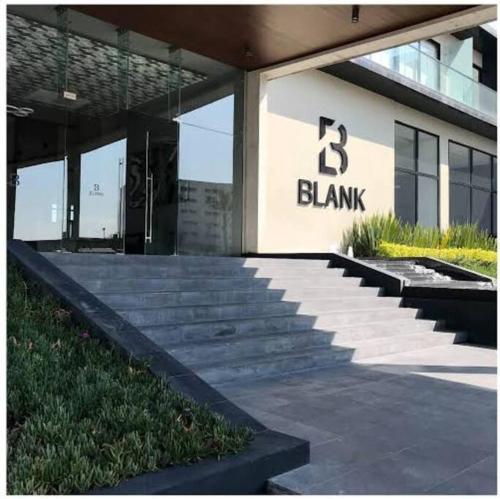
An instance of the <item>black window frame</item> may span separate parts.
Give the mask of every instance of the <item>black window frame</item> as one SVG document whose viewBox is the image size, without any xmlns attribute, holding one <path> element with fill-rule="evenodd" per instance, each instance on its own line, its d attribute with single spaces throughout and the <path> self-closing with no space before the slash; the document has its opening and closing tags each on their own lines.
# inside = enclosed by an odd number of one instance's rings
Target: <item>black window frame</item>
<svg viewBox="0 0 500 499">
<path fill-rule="evenodd" d="M 414 175 L 415 179 L 415 220 L 413 221 L 413 225 L 418 225 L 418 204 L 419 200 L 418 193 L 419 176 L 425 177 L 436 180 L 437 189 L 436 212 L 437 228 L 441 229 L 441 223 L 440 216 L 441 212 L 440 207 L 440 189 L 441 185 L 440 172 L 440 137 L 436 134 L 420 128 L 395 120 L 394 131 L 394 154 L 395 176 L 397 171 Z M 414 151 L 415 155 L 414 162 L 414 170 L 398 167 L 396 160 L 396 133 L 397 125 L 405 127 L 413 130 L 415 141 Z M 435 137 L 437 139 L 436 143 L 437 149 L 436 154 L 436 176 L 425 172 L 420 172 L 418 168 L 419 164 L 419 133 L 421 133 Z M 394 190 L 394 207 L 396 207 L 396 193 Z"/>
<path fill-rule="evenodd" d="M 496 237 L 496 231 L 494 225 L 494 194 L 496 195 L 497 191 L 496 184 L 494 181 L 494 159 L 497 159 L 497 156 L 480 149 L 449 139 L 448 142 L 448 166 L 450 171 L 449 178 L 449 192 L 451 192 L 451 185 L 458 185 L 469 189 L 470 202 L 469 211 L 468 223 L 480 223 L 473 220 L 473 190 L 479 190 L 490 194 L 490 234 Z M 452 144 L 468 149 L 468 171 L 469 182 L 452 181 L 450 159 L 450 150 Z M 473 166 L 473 153 L 475 152 L 487 155 L 490 159 L 490 189 L 473 184 L 472 178 Z M 452 225 L 451 200 L 451 196 L 449 196 L 449 221 Z"/>
</svg>

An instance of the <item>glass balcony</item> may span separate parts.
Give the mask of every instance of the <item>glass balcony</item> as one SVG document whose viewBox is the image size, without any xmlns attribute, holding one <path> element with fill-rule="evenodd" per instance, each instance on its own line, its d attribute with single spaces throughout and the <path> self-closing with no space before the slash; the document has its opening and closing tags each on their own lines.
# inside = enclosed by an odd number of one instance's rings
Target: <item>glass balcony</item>
<svg viewBox="0 0 500 499">
<path fill-rule="evenodd" d="M 423 52 L 411 45 L 404 45 L 364 56 L 355 60 L 371 61 L 395 72 L 460 103 L 484 114 L 496 121 L 497 111 L 496 92 L 488 87 L 479 83 L 468 76 L 456 70 Z"/>
</svg>

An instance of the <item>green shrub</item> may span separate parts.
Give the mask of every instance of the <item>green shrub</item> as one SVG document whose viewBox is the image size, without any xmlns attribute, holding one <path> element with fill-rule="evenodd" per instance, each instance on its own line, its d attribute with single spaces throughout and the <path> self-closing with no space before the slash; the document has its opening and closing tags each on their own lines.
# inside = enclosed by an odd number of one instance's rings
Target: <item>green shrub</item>
<svg viewBox="0 0 500 499">
<path fill-rule="evenodd" d="M 411 257 L 432 257 L 455 263 L 463 260 L 474 261 L 481 263 L 496 263 L 496 252 L 487 250 L 467 248 L 431 248 L 411 246 L 390 243 L 383 241 L 379 245 L 379 255 L 385 257 L 394 257 L 398 258 Z"/>
<path fill-rule="evenodd" d="M 226 420 L 176 393 L 147 371 L 146 367 L 125 361 L 118 353 L 108 348 L 71 322 L 71 315 L 55 301 L 24 282 L 19 273 L 9 266 L 8 273 L 7 345 L 7 417 L 8 461 L 7 486 L 9 494 L 69 494 L 84 493 L 95 487 L 114 485 L 126 478 L 172 465 L 193 463 L 209 457 L 217 457 L 241 451 L 251 439 L 251 432 L 244 428 L 233 428 Z"/>
<path fill-rule="evenodd" d="M 441 231 L 435 227 L 429 228 L 402 222 L 391 213 L 387 215 L 376 214 L 353 223 L 352 227 L 344 232 L 341 244 L 341 250 L 345 253 L 350 245 L 353 249 L 354 255 L 358 257 L 370 257 L 377 256 L 379 246 L 381 241 L 397 244 L 425 248 L 466 248 L 496 251 L 496 239 L 474 224 L 452 225 L 447 230 Z"/>
<path fill-rule="evenodd" d="M 440 246 L 444 248 L 448 247 L 453 248 L 478 248 L 487 250 L 496 251 L 497 247 L 497 243 L 496 238 L 493 237 L 486 231 L 479 229 L 476 224 L 462 224 L 460 225 L 452 225 L 443 233 Z"/>
</svg>

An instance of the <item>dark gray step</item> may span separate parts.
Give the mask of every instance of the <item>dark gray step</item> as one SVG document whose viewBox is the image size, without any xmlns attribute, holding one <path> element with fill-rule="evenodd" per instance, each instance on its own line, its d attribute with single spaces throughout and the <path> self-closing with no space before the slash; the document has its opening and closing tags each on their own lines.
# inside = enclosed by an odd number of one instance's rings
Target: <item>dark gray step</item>
<svg viewBox="0 0 500 499">
<path fill-rule="evenodd" d="M 306 268 L 299 266 L 254 268 L 246 267 L 241 268 L 213 267 L 186 267 L 176 266 L 164 267 L 152 265 L 136 265 L 132 266 L 120 265 L 100 265 L 93 266 L 73 265 L 63 265 L 58 267 L 76 280 L 84 279 L 88 280 L 95 279 L 146 278 L 225 278 L 288 278 L 319 277 L 340 278 L 345 274 L 345 269 L 333 268 Z"/>
<path fill-rule="evenodd" d="M 416 309 L 404 308 L 392 308 L 377 307 L 376 309 L 335 312 L 318 315 L 292 315 L 261 317 L 255 318 L 222 320 L 150 326 L 142 325 L 137 327 L 154 341 L 161 339 L 164 345 L 214 338 L 229 338 L 244 335 L 262 334 L 317 329 L 331 330 L 336 327 L 340 327 L 345 325 L 368 324 L 375 322 L 403 319 L 415 318 L 418 312 Z"/>
<path fill-rule="evenodd" d="M 245 341 L 265 343 L 266 339 L 273 336 L 301 335 L 305 333 L 320 333 L 336 343 L 342 344 L 348 341 L 356 341 L 365 339 L 386 337 L 395 335 L 427 331 L 432 333 L 438 325 L 438 321 L 424 319 L 404 318 L 391 320 L 390 323 L 384 320 L 367 324 L 357 324 L 337 326 L 322 329 L 279 331 L 272 333 L 261 331 L 250 334 L 234 335 L 227 337 L 216 336 L 206 337 L 202 335 L 190 338 L 187 342 L 172 340 L 172 335 L 162 334 L 160 328 L 152 328 L 151 337 L 157 344 L 170 350 L 176 348 L 190 350 L 195 350 L 199 345 L 218 344 Z"/>
<path fill-rule="evenodd" d="M 219 256 L 179 256 L 155 255 L 91 254 L 44 252 L 42 255 L 58 265 L 82 265 L 86 266 L 103 265 L 127 266 L 142 265 L 152 265 L 156 267 L 182 267 L 190 268 L 194 267 L 207 268 L 215 266 L 240 268 L 244 267 L 295 266 L 301 266 L 309 268 L 327 268 L 330 260 L 271 258 L 254 258 Z"/>
<path fill-rule="evenodd" d="M 235 319 L 295 314 L 311 314 L 315 315 L 323 313 L 353 311 L 368 309 L 374 309 L 378 307 L 392 307 L 397 308 L 401 303 L 401 298 L 395 297 L 361 297 L 347 298 L 337 297 L 333 298 L 328 297 L 320 299 L 299 302 L 285 301 L 220 305 L 165 307 L 122 309 L 116 309 L 125 319 L 137 326 L 182 323 L 201 321 Z"/>
<path fill-rule="evenodd" d="M 347 327 L 334 332 L 330 332 L 318 330 L 300 331 L 254 336 L 242 336 L 228 340 L 220 339 L 214 339 L 194 342 L 179 345 L 169 348 L 169 353 L 182 362 L 192 366 L 207 363 L 207 359 L 214 359 L 218 362 L 226 361 L 231 362 L 238 358 L 257 355 L 266 355 L 270 354 L 295 351 L 300 353 L 304 349 L 308 348 L 337 346 L 348 347 L 354 342 L 379 338 L 397 337 L 420 332 L 433 332 L 433 324 L 427 324 L 423 321 L 416 321 L 412 324 L 407 324 L 403 327 L 368 328 L 364 329 L 360 327 L 351 328 Z M 164 346 L 161 341 L 157 341 L 160 346 Z"/>
<path fill-rule="evenodd" d="M 207 382 L 215 385 L 228 383 L 249 378 L 254 379 L 334 365 L 353 360 L 358 360 L 432 347 L 454 343 L 457 339 L 457 335 L 453 333 L 416 333 L 395 338 L 369 340 L 354 342 L 348 348 L 335 346 L 310 348 L 299 353 L 294 351 L 278 354 L 272 353 L 265 356 L 259 355 L 238 359 L 231 364 L 226 361 L 209 365 L 191 366 L 195 372 Z"/>
<path fill-rule="evenodd" d="M 98 298 L 109 306 L 119 308 L 139 308 L 147 306 L 152 307 L 192 305 L 208 305 L 238 303 L 253 303 L 277 301 L 282 300 L 301 301 L 311 299 L 322 298 L 326 296 L 359 297 L 381 296 L 383 293 L 381 288 L 371 287 L 360 287 L 346 286 L 348 287 L 329 288 L 325 289 L 319 288 L 291 289 L 285 290 L 279 289 L 221 291 L 201 292 L 203 291 L 183 292 L 137 292 L 133 291 L 126 293 L 97 293 Z"/>
<path fill-rule="evenodd" d="M 283 289 L 294 288 L 298 289 L 315 287 L 320 288 L 339 288 L 358 287 L 365 281 L 361 278 L 351 277 L 340 278 L 334 275 L 331 277 L 326 274 L 315 278 L 304 277 L 276 279 L 264 278 L 257 279 L 253 278 L 180 278 L 171 279 L 157 278 L 105 279 L 88 280 L 83 278 L 76 280 L 90 291 L 95 293 L 133 291 L 148 292 L 171 291 L 203 291 L 269 289 Z"/>
</svg>

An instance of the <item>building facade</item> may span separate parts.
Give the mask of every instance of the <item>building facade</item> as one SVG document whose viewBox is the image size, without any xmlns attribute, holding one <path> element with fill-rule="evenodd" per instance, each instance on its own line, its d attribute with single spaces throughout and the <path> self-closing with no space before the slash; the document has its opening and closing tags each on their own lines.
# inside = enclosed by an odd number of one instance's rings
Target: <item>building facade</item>
<svg viewBox="0 0 500 499">
<path fill-rule="evenodd" d="M 271 79 L 253 97 L 248 72 L 69 9 L 19 6 L 8 8 L 8 140 L 8 236 L 32 242 L 38 249 L 73 251 L 108 251 L 157 254 L 213 254 L 236 255 L 248 252 L 324 252 L 338 247 L 344 231 L 363 216 L 392 212 L 408 223 L 445 228 L 452 223 L 474 222 L 496 236 L 496 35 L 484 26 L 428 38 L 332 65 Z M 250 118 L 257 106 L 260 110 L 257 123 Z M 258 151 L 252 150 L 252 139 L 258 134 Z M 252 153 L 258 155 L 258 165 L 251 159 Z"/>
</svg>

